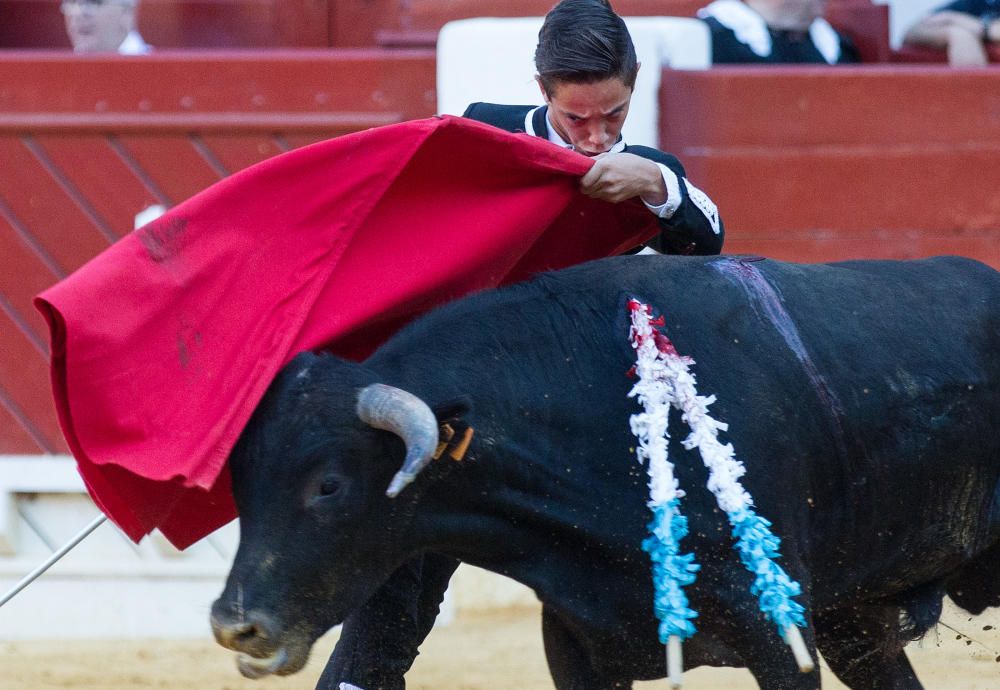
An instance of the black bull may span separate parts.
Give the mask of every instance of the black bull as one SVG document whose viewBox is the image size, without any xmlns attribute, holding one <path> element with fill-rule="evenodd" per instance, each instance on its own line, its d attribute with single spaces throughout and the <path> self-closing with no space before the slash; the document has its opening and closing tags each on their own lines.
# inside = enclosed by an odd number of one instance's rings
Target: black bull
<svg viewBox="0 0 1000 690">
<path fill-rule="evenodd" d="M 436 584 L 429 613 L 383 582 L 423 561 L 458 559 L 511 577 L 534 589 L 542 602 L 546 652 L 557 688 L 628 688 L 633 680 L 664 676 L 664 654 L 657 638 L 649 557 L 640 549 L 649 519 L 645 470 L 637 464 L 628 419 L 640 407 L 627 396 L 635 354 L 628 341 L 627 298 L 636 297 L 665 314 L 665 331 L 680 353 L 694 358 L 700 393 L 718 396 L 709 412 L 730 427 L 719 439 L 731 442 L 747 470 L 743 483 L 782 540 L 782 566 L 801 583 L 809 625 L 803 637 L 841 679 L 854 688 L 920 688 L 902 647 L 937 622 L 945 593 L 972 613 L 1000 604 L 1000 432 L 1000 273 L 965 259 L 801 265 L 733 257 L 618 257 L 544 275 L 509 289 L 478 294 L 437 310 L 403 330 L 361 365 L 328 356 L 300 355 L 276 378 L 231 456 L 232 483 L 241 518 L 241 541 L 225 590 L 212 609 L 218 641 L 240 653 L 245 675 L 299 671 L 315 638 L 359 609 L 386 613 L 380 623 L 355 614 L 344 632 L 376 651 L 367 663 L 405 669 L 430 626 L 449 568 Z M 733 550 L 726 518 L 714 505 L 700 457 L 679 445 L 687 430 L 675 415 L 670 448 L 691 529 L 681 546 L 703 566 L 688 592 L 699 630 L 685 645 L 685 665 L 747 666 L 762 688 L 816 688 L 819 674 L 802 674 L 749 592 L 750 578 Z M 463 461 L 431 460 L 413 484 L 391 499 L 385 491 L 406 457 L 406 472 L 419 470 L 437 443 L 439 421 L 462 430 L 467 423 L 476 431 Z M 392 400 L 358 401 L 375 391 L 398 393 L 406 419 L 423 417 L 416 432 L 394 416 Z M 382 684 L 376 673 L 353 670 L 350 681 Z"/>
</svg>

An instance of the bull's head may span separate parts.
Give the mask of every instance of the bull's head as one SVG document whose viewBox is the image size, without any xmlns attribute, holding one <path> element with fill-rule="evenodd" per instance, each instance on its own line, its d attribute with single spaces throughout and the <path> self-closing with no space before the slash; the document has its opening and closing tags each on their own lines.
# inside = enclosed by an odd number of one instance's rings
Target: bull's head
<svg viewBox="0 0 1000 690">
<path fill-rule="evenodd" d="M 391 520 L 396 496 L 430 460 L 438 441 L 438 421 L 425 403 L 410 393 L 375 382 L 375 375 L 358 365 L 327 357 L 300 355 L 279 374 L 248 424 L 230 459 L 233 489 L 240 516 L 240 543 L 225 589 L 212 608 L 211 625 L 219 644 L 241 653 L 237 664 L 246 677 L 294 673 L 302 668 L 316 639 L 366 600 L 406 554 L 404 528 Z"/>
</svg>

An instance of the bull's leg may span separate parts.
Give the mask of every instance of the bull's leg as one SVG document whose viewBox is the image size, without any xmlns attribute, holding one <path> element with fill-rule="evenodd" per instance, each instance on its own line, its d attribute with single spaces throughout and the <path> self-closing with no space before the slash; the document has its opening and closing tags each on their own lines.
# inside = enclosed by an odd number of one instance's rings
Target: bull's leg
<svg viewBox="0 0 1000 690">
<path fill-rule="evenodd" d="M 417 655 L 419 646 L 432 628 L 450 578 L 458 564 L 457 560 L 435 554 L 426 554 L 401 566 L 368 602 L 346 620 L 336 647 L 317 685 L 317 690 L 337 690 L 343 681 L 366 690 L 403 690 L 405 686 L 404 676 Z"/>
<path fill-rule="evenodd" d="M 776 626 L 761 610 L 757 598 L 750 593 L 751 574 L 732 564 L 732 555 L 727 545 L 720 545 L 713 551 L 706 549 L 698 557 L 704 565 L 697 584 L 690 589 L 691 605 L 694 610 L 714 613 L 698 619 L 694 622 L 738 657 L 739 661 L 751 672 L 762 690 L 815 690 L 821 686 L 821 682 L 812 621 L 807 618 L 808 626 L 799 629 L 815 668 L 809 673 L 802 673 L 791 649 L 782 639 Z M 811 610 L 808 574 L 789 549 L 783 560 L 783 565 L 790 576 L 801 584 L 804 592 L 795 599 L 805 607 L 806 613 Z"/>
<path fill-rule="evenodd" d="M 542 616 L 542 624 L 544 647 L 549 668 L 556 690 L 629 690 L 633 687 L 631 681 L 616 680 L 599 675 L 594 668 L 590 657 L 579 641 L 547 607 L 543 607 Z"/>
<path fill-rule="evenodd" d="M 963 565 L 961 569 L 951 577 L 947 583 L 947 593 L 957 605 L 975 615 L 982 613 L 986 608 L 1000 606 L 1000 579 L 996 575 L 1000 570 L 1000 540 L 991 547 Z M 1000 524 L 993 528 L 1000 532 Z M 1000 523 L 1000 515 L 996 520 Z"/>
<path fill-rule="evenodd" d="M 815 669 L 806 674 L 800 670 L 789 646 L 783 641 L 774 625 L 765 618 L 754 602 L 739 608 L 730 608 L 727 620 L 721 624 L 713 623 L 712 630 L 729 647 L 736 650 L 762 690 L 815 690 L 821 687 L 820 675 L 814 637 L 811 626 L 800 630 L 807 648 L 814 661 Z"/>
<path fill-rule="evenodd" d="M 840 680 L 854 690 L 922 690 L 922 686 L 904 652 L 906 641 L 899 633 L 899 608 L 892 606 L 885 606 L 823 613 L 817 616 L 817 644 L 830 668 Z"/>
</svg>

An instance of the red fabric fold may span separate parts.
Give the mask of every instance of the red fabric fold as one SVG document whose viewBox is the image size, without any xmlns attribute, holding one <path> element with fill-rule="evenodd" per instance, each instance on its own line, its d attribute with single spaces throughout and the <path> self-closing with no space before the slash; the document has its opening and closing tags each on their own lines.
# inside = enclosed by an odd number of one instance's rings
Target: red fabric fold
<svg viewBox="0 0 1000 690">
<path fill-rule="evenodd" d="M 326 141 L 270 159 L 219 182 L 119 242 L 35 299 L 51 330 L 51 378 L 61 425 L 91 496 L 108 517 L 136 542 L 157 527 L 181 549 L 236 517 L 226 469 L 227 456 L 278 368 L 302 350 L 324 348 L 348 358 L 362 359 L 401 326 L 432 307 L 474 291 L 519 281 L 537 272 L 618 253 L 654 235 L 657 221 L 639 202 L 611 205 L 580 195 L 577 182 L 593 161 L 534 137 L 515 135 L 462 118 L 440 117 L 379 128 Z"/>
</svg>

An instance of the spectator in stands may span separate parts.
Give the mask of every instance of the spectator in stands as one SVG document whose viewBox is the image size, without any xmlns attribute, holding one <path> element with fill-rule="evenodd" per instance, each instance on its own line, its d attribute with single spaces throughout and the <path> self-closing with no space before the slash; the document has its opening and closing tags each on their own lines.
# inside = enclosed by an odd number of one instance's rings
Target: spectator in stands
<svg viewBox="0 0 1000 690">
<path fill-rule="evenodd" d="M 713 64 L 760 63 L 764 64 L 799 63 L 841 64 L 860 62 L 858 50 L 848 38 L 840 34 L 822 17 L 826 0 L 717 0 L 698 11 L 698 17 L 705 21 L 711 31 Z"/>
<path fill-rule="evenodd" d="M 88 53 L 115 52 L 125 55 L 136 55 L 149 53 L 151 49 L 138 32 L 136 25 L 136 18 L 138 7 L 138 0 L 63 0 L 61 6 L 65 19 L 67 31 L 75 53 Z"/>
<path fill-rule="evenodd" d="M 536 76 L 545 105 L 528 106 L 473 103 L 463 115 L 514 132 L 525 132 L 596 159 L 594 165 L 581 180 L 581 190 L 589 196 L 617 203 L 638 196 L 660 220 L 661 236 L 650 246 L 670 254 L 718 254 L 723 244 L 723 228 L 714 202 L 686 179 L 684 168 L 676 157 L 645 146 L 628 146 L 621 136 L 639 68 L 632 39 L 624 23 L 606 0 L 562 0 L 548 13 L 541 29 L 535 54 Z"/>
<path fill-rule="evenodd" d="M 905 44 L 947 50 L 949 65 L 962 67 L 983 66 L 989 63 L 986 44 L 1000 42 L 1000 0 L 957 0 L 939 8 L 910 28 L 904 38 Z"/>
</svg>

